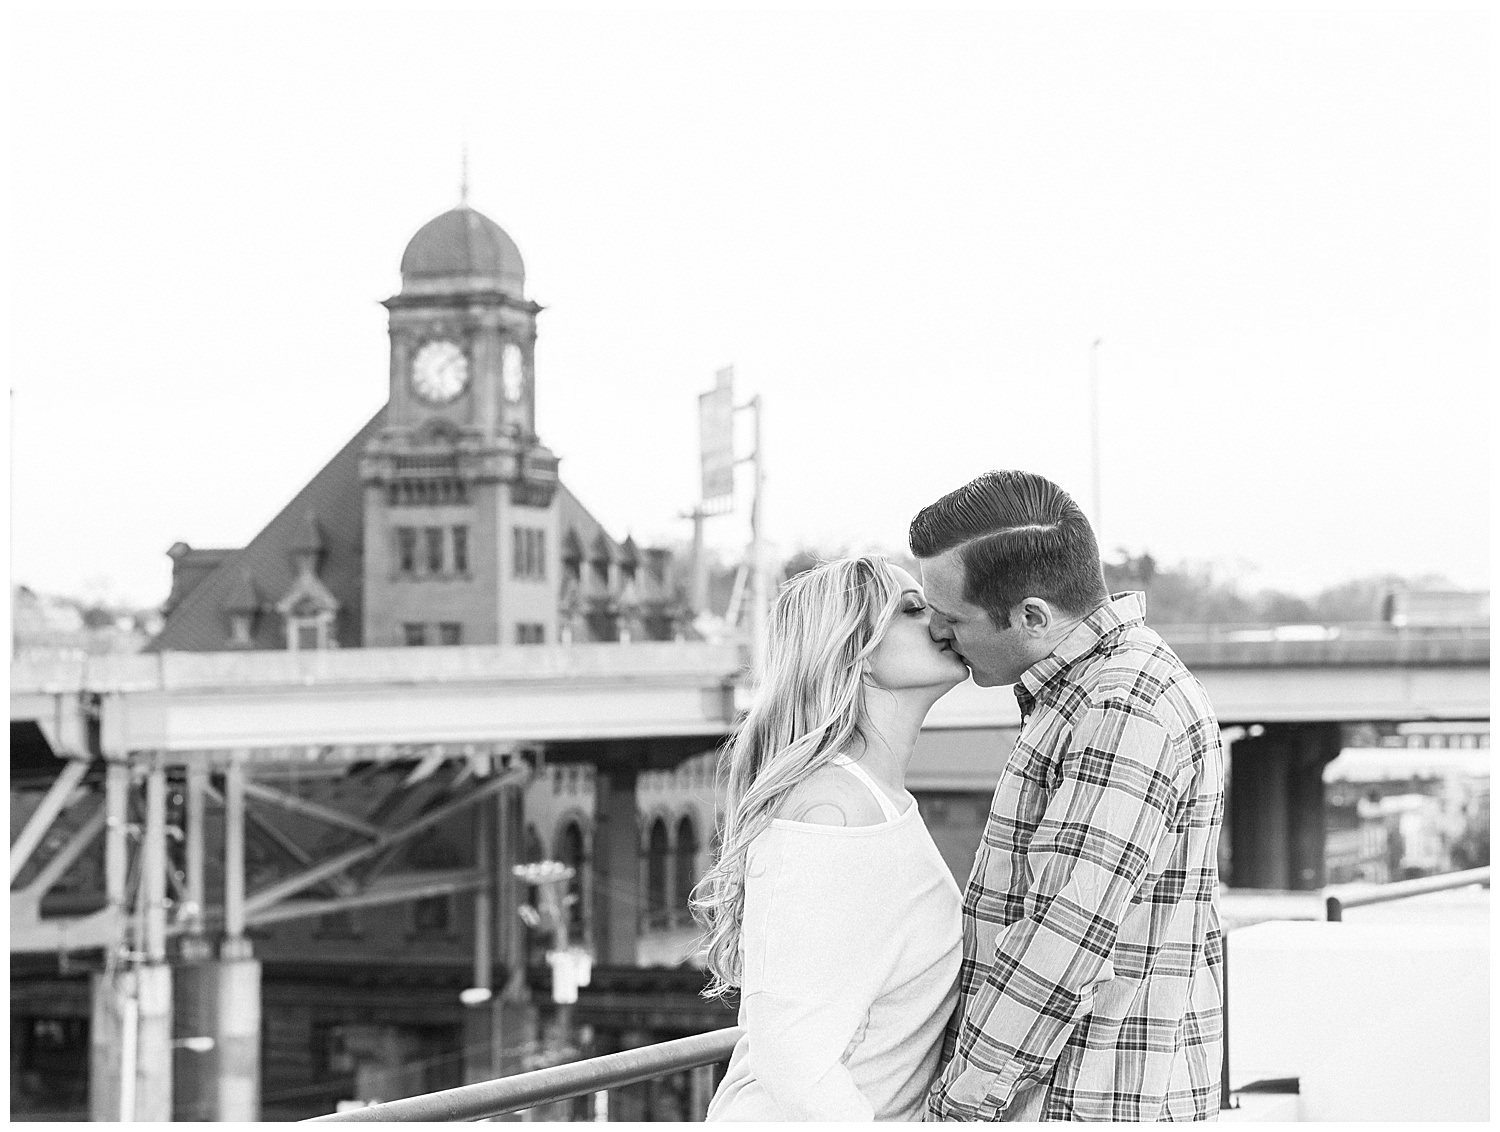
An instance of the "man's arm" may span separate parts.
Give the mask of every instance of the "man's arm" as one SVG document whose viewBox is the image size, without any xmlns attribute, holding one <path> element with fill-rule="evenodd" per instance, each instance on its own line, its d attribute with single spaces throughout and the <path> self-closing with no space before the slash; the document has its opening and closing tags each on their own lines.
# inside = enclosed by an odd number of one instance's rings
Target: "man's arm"
<svg viewBox="0 0 1500 1132">
<path fill-rule="evenodd" d="M 1113 700 L 1089 707 L 1074 727 L 1061 768 L 1062 780 L 1028 846 L 1026 864 L 1032 879 L 1024 918 L 1001 930 L 992 967 L 959 1027 L 955 1056 L 934 1086 L 929 1099 L 930 1118 L 992 1120 L 998 1116 L 1023 1080 L 1042 1080 L 1049 1073 L 1076 1024 L 1092 1010 L 1094 988 L 1114 977 L 1109 961 L 1122 920 L 1177 809 L 1180 793 L 1174 749 L 1163 726 L 1125 701 Z"/>
</svg>

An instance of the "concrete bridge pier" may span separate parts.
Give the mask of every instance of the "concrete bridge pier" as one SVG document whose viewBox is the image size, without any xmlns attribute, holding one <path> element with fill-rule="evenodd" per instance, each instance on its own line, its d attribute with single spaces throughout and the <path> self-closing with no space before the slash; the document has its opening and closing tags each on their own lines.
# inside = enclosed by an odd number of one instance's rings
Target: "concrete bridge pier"
<svg viewBox="0 0 1500 1132">
<path fill-rule="evenodd" d="M 178 1119 L 217 1121 L 258 1121 L 259 1101 L 261 994 L 261 964 L 249 955 L 243 941 L 225 941 L 219 958 L 185 963 L 177 968 L 174 1023 L 179 1038 L 212 1037 L 214 1046 L 203 1052 L 181 1047 L 175 1053 L 178 1075 L 176 1106 Z"/>
<path fill-rule="evenodd" d="M 92 976 L 90 1095 L 90 1120 L 95 1121 L 171 1121 L 173 1108 L 172 1053 L 173 1005 L 172 968 L 165 963 L 151 963 L 114 969 Z"/>
<path fill-rule="evenodd" d="M 1325 884 L 1325 832 L 1323 767 L 1338 755 L 1342 745 L 1340 725 L 1329 723 L 1267 724 L 1260 735 L 1243 738 L 1232 744 L 1226 833 L 1231 843 L 1231 885 L 1236 888 L 1314 891 Z"/>
</svg>

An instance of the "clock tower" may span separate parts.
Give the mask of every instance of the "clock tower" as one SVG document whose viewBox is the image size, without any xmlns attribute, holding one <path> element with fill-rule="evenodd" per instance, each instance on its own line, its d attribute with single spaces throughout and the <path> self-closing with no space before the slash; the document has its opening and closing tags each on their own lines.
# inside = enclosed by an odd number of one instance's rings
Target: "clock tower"
<svg viewBox="0 0 1500 1132">
<path fill-rule="evenodd" d="M 465 203 L 425 224 L 409 242 L 401 262 L 402 290 L 384 303 L 389 313 L 390 356 L 389 397 L 383 426 L 363 450 L 360 466 L 364 505 L 364 644 L 368 647 L 404 645 L 555 643 L 559 577 L 558 460 L 536 437 L 534 352 L 539 305 L 524 297 L 524 265 L 515 243 L 500 227 Z"/>
</svg>

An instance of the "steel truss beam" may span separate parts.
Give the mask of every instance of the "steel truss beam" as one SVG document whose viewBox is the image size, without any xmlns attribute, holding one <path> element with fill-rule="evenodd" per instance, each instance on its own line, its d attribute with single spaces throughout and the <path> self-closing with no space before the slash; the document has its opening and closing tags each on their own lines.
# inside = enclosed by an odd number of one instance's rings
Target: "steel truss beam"
<svg viewBox="0 0 1500 1132">
<path fill-rule="evenodd" d="M 244 787 L 246 795 L 291 811 L 320 820 L 324 823 L 342 827 L 372 838 L 378 838 L 381 832 L 378 828 L 364 821 L 328 807 L 261 785 L 247 781 Z"/>
<path fill-rule="evenodd" d="M 89 759 L 72 759 L 48 789 L 37 809 L 26 823 L 10 851 L 10 879 L 13 883 L 25 866 L 57 816 L 67 808 L 73 799 L 73 792 L 82 780 L 89 766 Z"/>
<path fill-rule="evenodd" d="M 271 885 L 247 898 L 245 908 L 247 917 L 256 916 L 290 896 L 341 872 L 351 865 L 440 823 L 461 810 L 508 787 L 524 782 L 531 774 L 529 767 L 520 767 L 500 774 L 466 795 L 417 818 L 397 830 L 384 831 L 374 841 L 341 854 L 299 875 Z"/>
<path fill-rule="evenodd" d="M 263 911 L 250 913 L 247 917 L 247 926 L 254 927 L 297 918 L 335 913 L 358 908 L 411 901 L 473 889 L 483 884 L 483 874 L 476 870 L 459 870 L 450 872 L 446 871 L 423 879 L 387 885 L 337 899 L 284 901 Z"/>
<path fill-rule="evenodd" d="M 246 822 L 261 833 L 303 868 L 313 865 L 313 856 L 294 839 L 247 805 L 244 812 Z M 341 894 L 347 895 L 358 891 L 358 885 L 351 877 L 339 876 L 329 880 Z M 205 797 L 222 808 L 226 805 L 224 796 L 210 785 L 204 785 Z M 256 796 L 251 783 L 247 782 L 242 786 L 246 796 Z"/>
</svg>

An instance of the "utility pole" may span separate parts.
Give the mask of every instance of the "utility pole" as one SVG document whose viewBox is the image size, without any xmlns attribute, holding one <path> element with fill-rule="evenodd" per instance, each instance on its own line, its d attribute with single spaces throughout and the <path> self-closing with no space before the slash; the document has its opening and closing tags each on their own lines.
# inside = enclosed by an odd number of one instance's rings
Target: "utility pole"
<svg viewBox="0 0 1500 1132">
<path fill-rule="evenodd" d="M 700 395 L 701 502 L 685 516 L 694 520 L 694 602 L 699 614 L 707 610 L 707 582 L 702 543 L 702 524 L 705 517 L 732 512 L 734 505 L 734 470 L 739 464 L 751 463 L 753 490 L 750 513 L 750 540 L 745 560 L 737 574 L 725 621 L 733 629 L 747 595 L 753 671 L 758 672 L 770 596 L 765 569 L 764 506 L 765 463 L 763 437 L 763 403 L 759 394 L 739 406 L 734 403 L 734 370 L 732 366 L 717 370 L 715 388 Z M 738 458 L 734 435 L 734 413 L 754 412 L 752 453 Z"/>
<path fill-rule="evenodd" d="M 1100 418 L 1098 364 L 1098 351 L 1103 338 L 1095 338 L 1090 349 L 1090 403 L 1093 524 L 1096 541 L 1102 546 L 1102 501 L 1100 455 Z"/>
<path fill-rule="evenodd" d="M 763 666 L 764 637 L 769 606 L 769 595 L 764 560 L 763 512 L 764 498 L 765 464 L 763 453 L 762 423 L 763 415 L 761 397 L 757 394 L 743 408 L 754 412 L 753 453 L 745 459 L 752 463 L 754 492 L 752 500 L 750 520 L 751 537 L 749 555 L 751 595 L 750 614 L 750 639 L 753 676 L 758 680 Z"/>
</svg>

